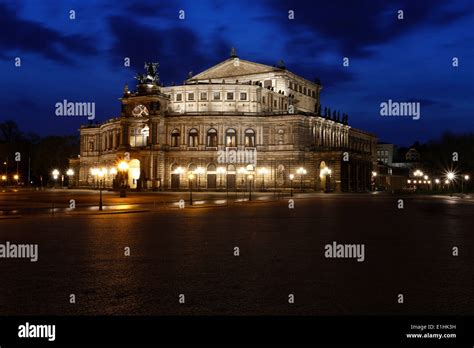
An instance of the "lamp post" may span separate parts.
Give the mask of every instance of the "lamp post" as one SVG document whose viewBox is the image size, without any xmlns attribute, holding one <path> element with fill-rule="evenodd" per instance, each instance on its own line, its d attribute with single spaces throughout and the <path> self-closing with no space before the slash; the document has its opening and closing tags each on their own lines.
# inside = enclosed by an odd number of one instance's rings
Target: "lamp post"
<svg viewBox="0 0 474 348">
<path fill-rule="evenodd" d="M 102 211 L 103 209 L 102 190 L 104 177 L 106 173 L 106 169 L 104 168 L 98 170 L 99 186 L 99 191 L 100 195 L 99 200 L 99 211 Z"/>
<path fill-rule="evenodd" d="M 7 160 L 2 163 L 5 165 L 5 186 L 7 186 L 8 182 L 8 166 L 7 161 L 9 160 L 5 159 Z"/>
<path fill-rule="evenodd" d="M 109 174 L 112 175 L 112 188 L 115 188 L 116 187 L 115 178 L 116 180 L 117 170 L 115 167 L 112 167 L 111 169 L 110 167 Z"/>
<path fill-rule="evenodd" d="M 194 177 L 195 177 L 193 172 L 190 172 L 188 176 L 189 181 L 190 197 L 190 205 L 193 205 L 192 190 L 193 181 Z"/>
<path fill-rule="evenodd" d="M 258 173 L 262 175 L 262 191 L 265 190 L 265 175 L 268 174 L 268 169 L 264 167 L 258 169 Z"/>
<path fill-rule="evenodd" d="M 300 189 L 302 192 L 303 188 L 303 174 L 304 176 L 307 172 L 305 168 L 301 167 L 297 169 L 297 172 L 300 176 Z"/>
<path fill-rule="evenodd" d="M 196 168 L 196 172 L 198 175 L 198 182 L 197 189 L 200 190 L 200 180 L 201 174 L 204 174 L 205 173 L 205 169 L 202 167 L 198 167 Z"/>
<path fill-rule="evenodd" d="M 6 175 L 2 175 L 2 178 L 1 176 L 4 186 L 6 186 L 7 178 L 7 176 Z"/>
<path fill-rule="evenodd" d="M 226 171 L 227 170 L 223 167 L 218 167 L 217 169 L 217 173 L 221 174 L 220 175 L 220 190 L 224 189 L 223 188 L 223 175 Z"/>
<path fill-rule="evenodd" d="M 466 186 L 469 179 L 470 179 L 469 175 L 464 175 L 463 179 L 464 179 L 462 182 L 462 194 L 463 192 L 464 181 L 466 181 Z"/>
<path fill-rule="evenodd" d="M 376 171 L 372 171 L 372 181 L 373 191 L 377 190 L 376 189 L 376 181 L 377 173 Z"/>
<path fill-rule="evenodd" d="M 121 175 L 121 180 L 120 197 L 126 197 L 126 173 L 128 172 L 129 166 L 127 162 L 123 161 L 121 161 L 118 165 L 118 170 L 120 171 Z"/>
<path fill-rule="evenodd" d="M 19 186 L 19 176 L 20 175 L 16 174 L 13 176 L 14 180 L 18 181 L 17 182 L 17 186 Z"/>
<path fill-rule="evenodd" d="M 247 171 L 245 167 L 240 167 L 238 171 L 241 175 L 241 183 L 242 191 L 244 191 L 245 190 L 244 185 L 245 175 Z"/>
<path fill-rule="evenodd" d="M 54 169 L 52 172 L 53 179 L 54 179 L 56 183 L 58 178 L 59 177 L 60 173 L 58 169 Z"/>
<path fill-rule="evenodd" d="M 97 182 L 98 168 L 93 167 L 93 168 L 90 169 L 90 174 L 91 174 L 93 178 L 93 182 L 92 187 L 93 189 L 97 187 Z"/>
<path fill-rule="evenodd" d="M 455 175 L 454 172 L 448 172 L 447 174 L 448 188 L 450 192 L 451 197 L 452 195 L 451 182 L 455 179 Z"/>
<path fill-rule="evenodd" d="M 73 179 L 71 179 L 74 175 L 74 170 L 72 169 L 68 169 L 66 173 L 66 174 L 68 177 L 68 187 L 72 186 L 71 185 L 71 180 Z"/>
<path fill-rule="evenodd" d="M 249 201 L 253 200 L 252 199 L 251 192 L 252 194 L 252 184 L 253 174 L 248 174 L 249 190 Z"/>
<path fill-rule="evenodd" d="M 293 197 L 293 186 L 294 174 L 290 174 L 289 176 L 290 180 L 290 196 Z"/>
<path fill-rule="evenodd" d="M 324 182 L 325 183 L 324 192 L 330 192 L 330 188 L 327 180 L 327 176 L 330 176 L 332 172 L 328 167 L 324 167 L 320 172 L 320 177 L 321 181 L 323 178 L 325 179 Z"/>
<path fill-rule="evenodd" d="M 181 182 L 181 176 L 184 172 L 184 168 L 180 166 L 178 166 L 173 172 L 173 174 L 178 175 L 178 185 L 177 189 L 178 191 L 180 190 Z"/>
</svg>

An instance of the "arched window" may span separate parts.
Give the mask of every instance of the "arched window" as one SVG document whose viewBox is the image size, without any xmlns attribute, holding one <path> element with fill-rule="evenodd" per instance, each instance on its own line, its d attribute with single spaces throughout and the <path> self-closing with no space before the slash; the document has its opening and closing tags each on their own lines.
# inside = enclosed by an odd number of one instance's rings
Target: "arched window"
<svg viewBox="0 0 474 348">
<path fill-rule="evenodd" d="M 188 144 L 189 147 L 197 147 L 198 145 L 198 131 L 194 128 L 189 131 Z"/>
<path fill-rule="evenodd" d="M 120 138 L 121 136 L 120 131 L 117 130 L 115 133 L 115 140 L 116 148 L 118 148 L 120 144 Z"/>
<path fill-rule="evenodd" d="M 252 129 L 247 129 L 245 132 L 245 146 L 248 147 L 255 147 L 255 131 Z"/>
<path fill-rule="evenodd" d="M 284 141 L 284 131 L 283 129 L 279 129 L 277 133 L 278 133 L 277 138 L 278 145 L 283 145 Z"/>
<path fill-rule="evenodd" d="M 216 170 L 216 165 L 212 163 L 208 165 L 207 168 L 207 172 L 215 172 Z"/>
<path fill-rule="evenodd" d="M 141 133 L 142 137 L 141 146 L 144 146 L 148 143 L 148 139 L 150 131 L 148 126 L 146 125 L 145 127 L 141 129 Z"/>
<path fill-rule="evenodd" d="M 233 129 L 228 129 L 226 132 L 226 146 L 229 147 L 236 147 L 236 131 Z"/>
<path fill-rule="evenodd" d="M 178 129 L 174 129 L 171 134 L 171 146 L 174 147 L 178 147 L 180 142 L 180 133 Z"/>
<path fill-rule="evenodd" d="M 217 132 L 216 130 L 212 128 L 213 129 L 209 129 L 207 133 L 207 147 L 217 147 Z"/>
</svg>

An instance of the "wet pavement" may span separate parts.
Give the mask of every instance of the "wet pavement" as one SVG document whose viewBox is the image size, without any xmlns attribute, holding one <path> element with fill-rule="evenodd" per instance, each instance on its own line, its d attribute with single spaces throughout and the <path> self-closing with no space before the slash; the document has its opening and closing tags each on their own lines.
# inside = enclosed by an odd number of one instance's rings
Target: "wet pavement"
<svg viewBox="0 0 474 348">
<path fill-rule="evenodd" d="M 288 209 L 288 198 L 274 201 L 271 193 L 260 193 L 260 201 L 245 202 L 245 194 L 227 202 L 225 195 L 197 194 L 196 199 L 204 204 L 181 209 L 176 205 L 177 199 L 188 199 L 188 193 L 130 195 L 125 201 L 108 192 L 104 197 L 108 205 L 128 205 L 121 214 L 88 214 L 88 209 L 96 209 L 97 192 L 83 193 L 77 201 L 84 214 L 48 213 L 49 195 L 36 200 L 21 193 L 0 195 L 0 209 L 18 217 L 13 219 L 0 219 L 0 242 L 38 244 L 39 258 L 37 262 L 21 259 L 0 259 L 0 315 L 35 315 L 94 314 L 117 315 L 302 314 L 321 315 L 346 314 L 472 314 L 474 310 L 474 213 L 473 200 L 447 197 L 404 196 L 404 209 L 397 209 L 399 197 L 388 195 L 308 195 L 294 197 L 295 209 Z M 325 246 L 334 242 L 365 245 L 365 259 L 362 263 L 350 258 L 325 258 Z M 55 202 L 68 202 L 71 193 L 55 192 Z M 46 213 L 28 214 L 28 209 L 46 209 Z M 404 294 L 404 304 L 397 303 L 397 294 Z M 76 294 L 76 304 L 69 304 L 70 294 Z M 185 294 L 185 304 L 179 304 L 179 294 Z M 294 294 L 295 303 L 288 303 L 288 294 Z M 459 248 L 459 256 L 452 256 L 453 247 Z M 124 256 L 126 247 L 130 247 L 130 256 Z M 234 256 L 235 247 L 239 248 L 240 256 Z M 11 211 L 23 209 L 21 216 Z"/>
</svg>

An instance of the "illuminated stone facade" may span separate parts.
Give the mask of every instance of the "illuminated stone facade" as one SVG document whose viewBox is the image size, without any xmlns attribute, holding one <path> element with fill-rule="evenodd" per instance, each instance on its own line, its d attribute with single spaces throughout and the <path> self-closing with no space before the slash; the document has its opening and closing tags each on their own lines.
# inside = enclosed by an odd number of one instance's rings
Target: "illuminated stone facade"
<svg viewBox="0 0 474 348">
<path fill-rule="evenodd" d="M 107 187 L 116 186 L 122 178 L 131 188 L 146 189 L 188 189 L 190 172 L 195 173 L 194 186 L 203 189 L 244 189 L 250 185 L 257 189 L 277 189 L 288 188 L 293 173 L 293 187 L 309 190 L 340 191 L 364 191 L 370 189 L 370 176 L 376 162 L 376 136 L 350 127 L 345 116 L 321 111 L 319 100 L 322 86 L 293 74 L 283 66 L 273 67 L 239 59 L 233 52 L 230 58 L 199 74 L 188 78 L 182 86 L 159 87 L 156 66 L 148 65 L 147 75 L 138 75 L 137 92 L 130 92 L 126 86 L 121 102 L 123 107 L 120 116 L 97 125 L 82 126 L 80 130 L 81 147 L 79 160 L 71 161 L 79 174 L 76 181 L 79 186 L 95 185 L 97 179 L 91 173 L 91 167 L 116 167 L 118 162 L 125 160 L 130 168 L 125 175 L 108 173 L 104 179 Z M 244 154 L 252 154 L 257 157 L 245 158 Z"/>
</svg>

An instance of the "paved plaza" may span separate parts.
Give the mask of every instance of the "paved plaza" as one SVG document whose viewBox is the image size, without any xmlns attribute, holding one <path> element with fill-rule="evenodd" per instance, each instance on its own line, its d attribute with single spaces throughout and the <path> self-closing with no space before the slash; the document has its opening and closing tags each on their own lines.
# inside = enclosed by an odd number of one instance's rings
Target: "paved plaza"
<svg viewBox="0 0 474 348">
<path fill-rule="evenodd" d="M 428 196 L 400 196 L 384 194 L 294 194 L 294 208 L 287 193 L 275 196 L 272 192 L 254 193 L 248 202 L 248 193 L 193 193 L 194 206 L 189 206 L 189 192 L 171 193 L 130 193 L 125 199 L 112 192 L 104 192 L 104 211 L 97 211 L 98 191 L 53 190 L 40 192 L 18 191 L 0 192 L 0 243 L 38 244 L 38 261 L 24 259 L 0 259 L 0 276 L 4 285 L 0 289 L 0 315 L 97 315 L 189 315 L 238 314 L 260 315 L 301 314 L 315 315 L 374 314 L 467 314 L 474 312 L 472 285 L 474 238 L 473 201 L 471 197 Z M 363 245 L 365 254 L 362 263 L 354 258 L 330 258 L 325 255 L 325 247 L 334 243 Z M 69 209 L 70 199 L 75 200 L 76 209 Z M 76 304 L 70 304 L 70 294 L 75 294 Z M 398 303 L 398 294 L 403 294 L 404 303 Z M 184 208 L 179 208 L 179 199 L 185 200 Z M 289 294 L 294 295 L 294 303 L 289 303 Z M 403 209 L 399 209 L 399 199 L 403 199 Z M 180 303 L 180 294 L 184 295 L 184 303 Z M 453 255 L 454 246 L 458 251 L 457 257 Z"/>
</svg>

